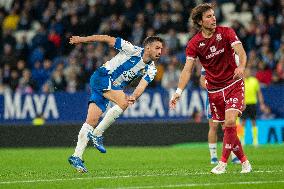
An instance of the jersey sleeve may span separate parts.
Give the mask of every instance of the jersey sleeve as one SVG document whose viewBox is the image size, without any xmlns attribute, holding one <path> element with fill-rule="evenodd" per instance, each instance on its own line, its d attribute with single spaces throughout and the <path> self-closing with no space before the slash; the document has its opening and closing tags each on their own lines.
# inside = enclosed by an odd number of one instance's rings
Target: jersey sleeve
<svg viewBox="0 0 284 189">
<path fill-rule="evenodd" d="M 137 46 L 132 45 L 131 43 L 121 38 L 117 37 L 115 43 L 114 48 L 120 51 L 124 51 L 126 53 L 130 55 L 134 55 L 134 57 L 137 53 L 137 55 L 140 54 L 142 48 L 141 48 Z"/>
<path fill-rule="evenodd" d="M 229 42 L 232 48 L 235 44 L 237 44 L 241 43 L 241 42 L 237 36 L 235 32 L 232 28 L 227 28 L 226 35 Z"/>
<path fill-rule="evenodd" d="M 151 64 L 146 66 L 145 69 L 145 73 L 143 77 L 143 79 L 147 81 L 149 83 L 153 80 L 157 72 L 157 70 L 153 62 Z"/>
<path fill-rule="evenodd" d="M 197 54 L 196 49 L 192 40 L 188 42 L 186 49 L 186 58 L 189 59 L 195 60 L 197 58 Z"/>
</svg>

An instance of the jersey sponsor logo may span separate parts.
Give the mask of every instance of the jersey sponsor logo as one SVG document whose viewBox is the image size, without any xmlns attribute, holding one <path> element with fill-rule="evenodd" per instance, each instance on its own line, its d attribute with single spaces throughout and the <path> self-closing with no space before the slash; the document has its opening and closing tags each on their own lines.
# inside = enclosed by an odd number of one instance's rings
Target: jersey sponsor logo
<svg viewBox="0 0 284 189">
<path fill-rule="evenodd" d="M 222 38 L 221 34 L 216 34 L 216 39 L 217 41 L 221 41 L 222 39 Z"/>
<path fill-rule="evenodd" d="M 214 46 L 210 47 L 211 54 L 207 55 L 206 54 L 206 59 L 209 59 L 224 52 L 224 48 L 220 49 L 221 50 L 216 50 L 216 48 L 217 47 Z"/>
<path fill-rule="evenodd" d="M 131 70 L 127 70 L 129 71 L 124 71 L 122 75 L 123 75 L 124 82 L 125 81 L 131 81 L 135 76 L 135 72 Z"/>
<path fill-rule="evenodd" d="M 212 46 L 211 45 L 210 50 L 212 53 L 216 52 L 216 47 L 215 46 Z"/>
<path fill-rule="evenodd" d="M 205 43 L 203 42 L 202 41 L 199 45 L 199 47 L 205 46 Z"/>
</svg>

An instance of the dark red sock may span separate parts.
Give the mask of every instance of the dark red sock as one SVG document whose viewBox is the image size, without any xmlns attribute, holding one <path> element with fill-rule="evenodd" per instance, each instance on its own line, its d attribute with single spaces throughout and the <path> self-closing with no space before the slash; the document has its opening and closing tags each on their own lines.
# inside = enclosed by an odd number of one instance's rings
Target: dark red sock
<svg viewBox="0 0 284 189">
<path fill-rule="evenodd" d="M 242 145 L 238 137 L 237 136 L 235 143 L 235 144 L 232 150 L 233 150 L 233 152 L 238 158 L 241 162 L 243 162 L 247 160 L 246 155 L 245 157 L 244 152 L 242 146 Z"/>
<path fill-rule="evenodd" d="M 224 132 L 223 143 L 223 147 L 221 161 L 225 163 L 226 163 L 234 146 L 237 136 L 237 134 L 236 127 L 225 127 Z"/>
</svg>

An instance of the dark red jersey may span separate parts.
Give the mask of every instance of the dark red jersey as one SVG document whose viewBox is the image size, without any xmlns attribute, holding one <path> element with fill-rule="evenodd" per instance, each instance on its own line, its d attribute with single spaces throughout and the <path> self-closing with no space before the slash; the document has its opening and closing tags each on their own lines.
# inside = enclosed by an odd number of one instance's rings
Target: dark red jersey
<svg viewBox="0 0 284 189">
<path fill-rule="evenodd" d="M 236 80 L 233 79 L 234 71 L 237 66 L 235 59 L 235 55 L 232 46 L 237 43 L 241 43 L 238 38 L 234 30 L 228 27 L 223 27 L 217 26 L 215 32 L 211 38 L 203 38 L 201 31 L 198 33 L 188 42 L 186 50 L 186 55 L 188 59 L 194 59 L 199 58 L 200 62 L 204 68 L 206 72 L 206 76 L 207 86 L 208 90 L 215 90 L 223 88 L 231 84 Z"/>
</svg>

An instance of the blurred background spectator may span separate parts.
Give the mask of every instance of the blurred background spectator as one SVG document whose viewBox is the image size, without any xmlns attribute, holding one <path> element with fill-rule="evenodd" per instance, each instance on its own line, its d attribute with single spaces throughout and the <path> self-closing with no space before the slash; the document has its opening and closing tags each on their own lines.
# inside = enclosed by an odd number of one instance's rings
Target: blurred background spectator
<svg viewBox="0 0 284 189">
<path fill-rule="evenodd" d="M 219 24 L 233 27 L 242 41 L 248 56 L 248 66 L 259 81 L 262 87 L 273 85 L 279 85 L 284 83 L 284 1 L 255 0 L 251 1 L 245 0 L 233 2 L 225 0 L 210 1 L 160 0 L 153 1 L 145 0 L 138 1 L 131 0 L 13 0 L 0 2 L 0 58 L 0 92 L 6 90 L 19 91 L 28 93 L 37 92 L 55 92 L 59 91 L 74 92 L 88 89 L 89 77 L 95 69 L 115 55 L 116 51 L 101 43 L 85 44 L 75 46 L 68 43 L 69 37 L 75 35 L 107 34 L 121 37 L 132 42 L 136 45 L 140 45 L 146 36 L 159 35 L 165 39 L 165 47 L 163 51 L 163 55 L 157 65 L 159 73 L 150 87 L 176 88 L 181 65 L 185 62 L 185 49 L 187 42 L 196 31 L 191 25 L 188 18 L 192 9 L 197 3 L 206 2 L 216 3 L 215 13 Z M 190 87 L 196 87 L 198 83 L 199 71 L 196 67 Z"/>
</svg>

